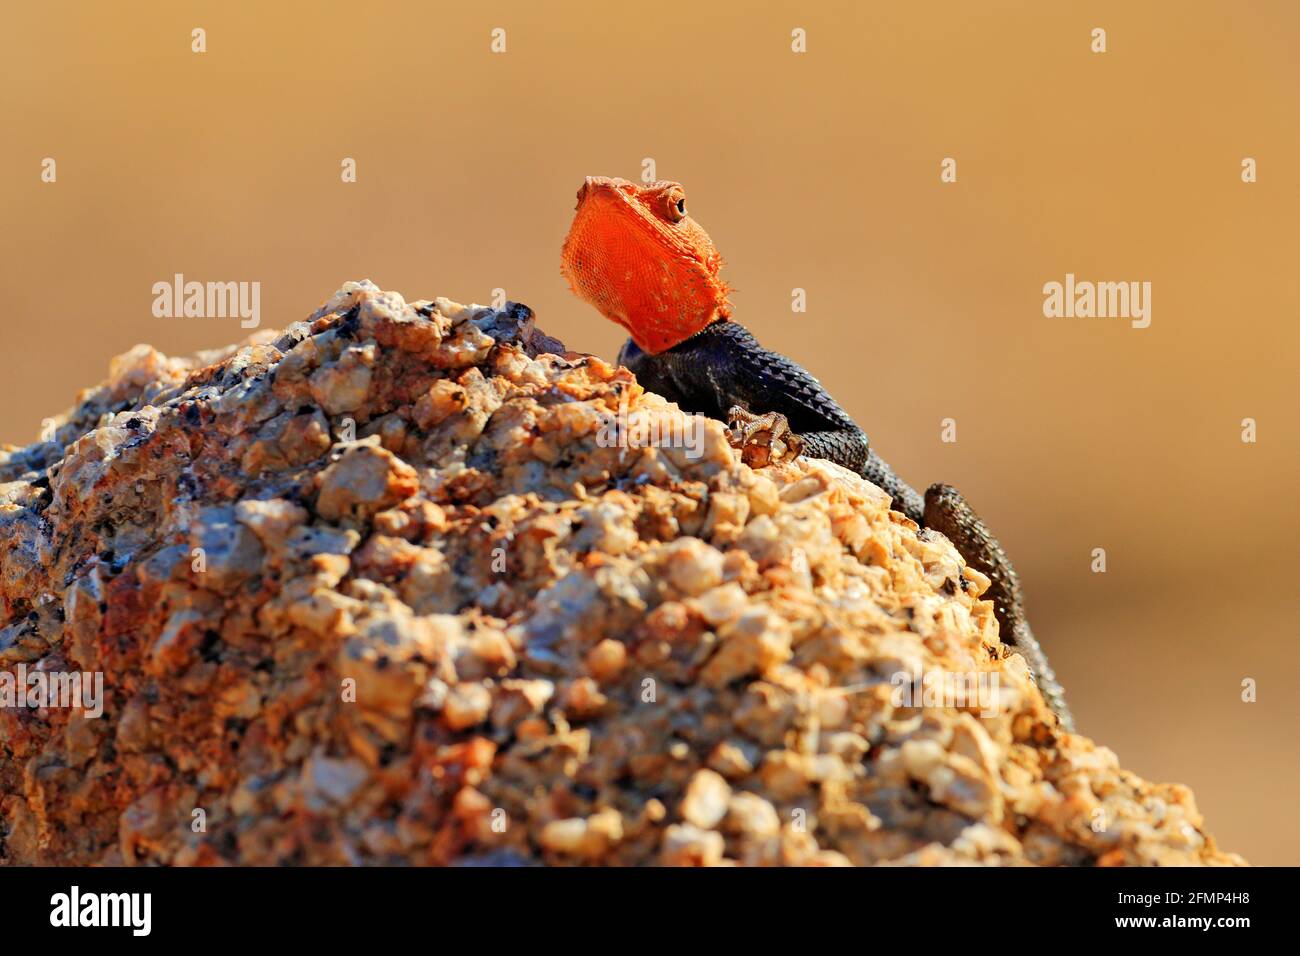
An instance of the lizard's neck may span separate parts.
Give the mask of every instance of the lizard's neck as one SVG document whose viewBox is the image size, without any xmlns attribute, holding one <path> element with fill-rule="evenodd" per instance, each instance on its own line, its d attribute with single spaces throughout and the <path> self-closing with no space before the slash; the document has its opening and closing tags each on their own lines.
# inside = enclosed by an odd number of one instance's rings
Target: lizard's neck
<svg viewBox="0 0 1300 956">
<path fill-rule="evenodd" d="M 735 325 L 734 321 L 729 316 L 717 315 L 699 329 L 660 352 L 667 352 L 690 344 L 700 339 L 717 333 L 725 325 Z"/>
</svg>

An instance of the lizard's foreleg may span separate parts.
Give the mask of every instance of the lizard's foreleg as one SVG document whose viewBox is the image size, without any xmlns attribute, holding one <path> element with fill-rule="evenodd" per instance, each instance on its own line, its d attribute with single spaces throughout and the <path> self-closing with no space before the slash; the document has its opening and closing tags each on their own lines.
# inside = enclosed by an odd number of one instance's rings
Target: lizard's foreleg
<svg viewBox="0 0 1300 956">
<path fill-rule="evenodd" d="M 803 450 L 804 444 L 801 438 L 793 433 L 785 416 L 777 411 L 759 415 L 750 412 L 743 406 L 738 404 L 731 407 L 728 413 L 729 441 L 732 446 L 740 450 L 747 463 L 758 466 L 783 459 L 797 457 Z"/>
<path fill-rule="evenodd" d="M 993 602 L 1003 642 L 1009 644 L 1024 657 L 1044 698 L 1059 718 L 1064 729 L 1073 732 L 1074 724 L 1061 687 L 1042 649 L 1029 627 L 1019 580 L 1003 548 L 959 492 L 947 484 L 934 484 L 926 491 L 922 525 L 940 532 L 949 538 L 969 564 L 989 578 L 992 584 L 983 597 Z"/>
</svg>

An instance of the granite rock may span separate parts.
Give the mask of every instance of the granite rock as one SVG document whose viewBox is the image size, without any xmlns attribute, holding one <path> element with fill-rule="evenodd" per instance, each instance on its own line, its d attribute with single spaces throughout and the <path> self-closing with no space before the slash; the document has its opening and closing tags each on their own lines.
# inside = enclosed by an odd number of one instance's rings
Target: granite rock
<svg viewBox="0 0 1300 956">
<path fill-rule="evenodd" d="M 0 451 L 0 670 L 103 676 L 102 717 L 82 706 L 0 706 L 0 861 L 11 864 L 610 864 L 631 865 L 1242 864 L 1216 847 L 1186 786 L 1145 782 L 1090 738 L 1061 731 L 1019 658 L 1000 643 L 984 580 L 941 535 L 919 530 L 870 483 L 829 463 L 803 460 L 751 470 L 728 445 L 722 424 L 684 416 L 621 369 L 545 337 L 523 305 L 497 310 L 440 300 L 413 302 L 364 282 L 347 284 L 303 323 L 183 360 L 140 346 L 112 362 L 108 381 L 82 393 L 43 443 Z M 658 444 L 609 426 L 622 415 L 658 425 Z"/>
</svg>

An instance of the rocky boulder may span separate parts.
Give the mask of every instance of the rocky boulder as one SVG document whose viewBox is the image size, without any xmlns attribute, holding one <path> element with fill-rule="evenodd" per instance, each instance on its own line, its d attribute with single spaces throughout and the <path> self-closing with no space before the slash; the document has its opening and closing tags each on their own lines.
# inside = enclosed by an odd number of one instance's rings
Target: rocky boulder
<svg viewBox="0 0 1300 956">
<path fill-rule="evenodd" d="M 404 298 L 367 282 L 347 284 L 305 322 L 191 359 L 168 358 L 143 345 L 114 361 L 107 382 L 83 393 L 43 444 L 0 452 L 0 663 L 13 699 L 0 708 L 0 861 L 17 864 L 1040 864 L 1240 864 L 1216 848 L 1186 787 L 1144 782 L 1087 737 L 1061 732 L 1018 658 L 1001 645 L 984 580 L 941 535 L 919 530 L 872 485 L 834 465 L 806 459 L 753 471 L 728 445 L 723 424 L 685 415 L 617 367 L 546 338 L 522 305 L 499 310 Z M 73 674 L 103 680 L 100 700 L 33 699 L 32 689 Z"/>
</svg>

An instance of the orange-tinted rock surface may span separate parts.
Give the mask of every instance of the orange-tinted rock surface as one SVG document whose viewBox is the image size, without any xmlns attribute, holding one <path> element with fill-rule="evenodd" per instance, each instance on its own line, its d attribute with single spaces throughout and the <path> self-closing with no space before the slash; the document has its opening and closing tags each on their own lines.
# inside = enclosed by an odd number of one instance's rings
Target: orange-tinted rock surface
<svg viewBox="0 0 1300 956">
<path fill-rule="evenodd" d="M 983 580 L 940 535 L 918 531 L 874 486 L 828 463 L 804 460 L 755 471 L 740 463 L 720 423 L 684 416 L 620 369 L 547 340 L 519 306 L 501 312 L 440 301 L 409 303 L 368 283 L 349 283 L 305 323 L 190 359 L 170 359 L 143 345 L 113 362 L 109 382 L 86 392 L 45 443 L 0 452 L 0 669 L 103 675 L 103 717 L 87 719 L 79 708 L 0 706 L 0 859 L 7 863 L 318 864 L 390 863 L 801 864 L 1240 864 L 1216 849 L 1185 786 L 1146 783 L 1086 737 L 1061 733 L 1018 656 L 1005 656 Z"/>
</svg>

